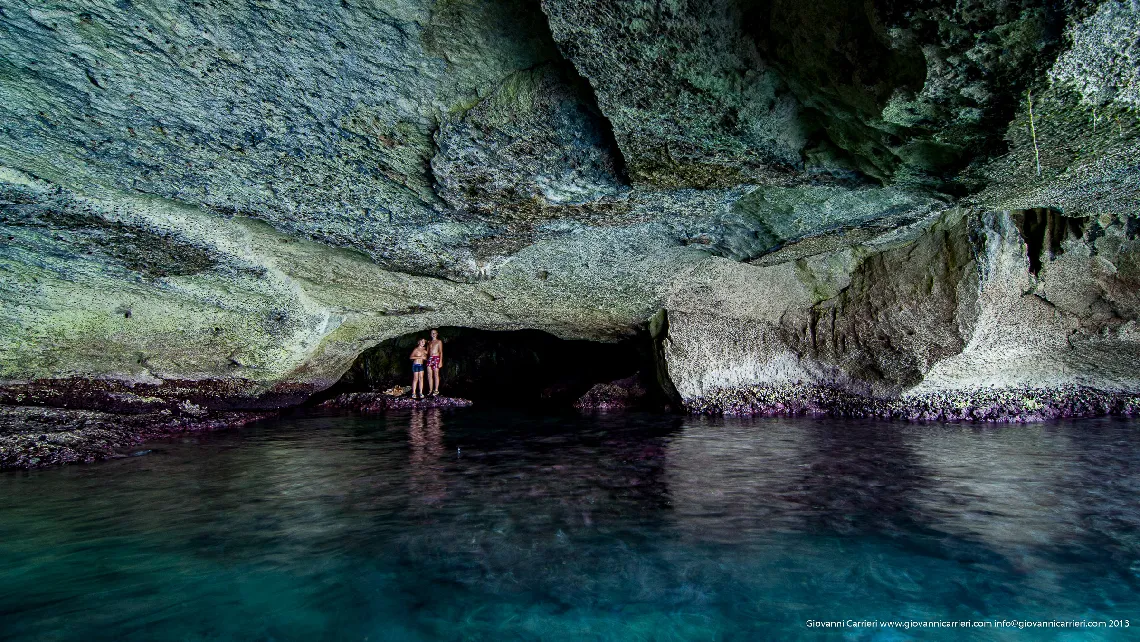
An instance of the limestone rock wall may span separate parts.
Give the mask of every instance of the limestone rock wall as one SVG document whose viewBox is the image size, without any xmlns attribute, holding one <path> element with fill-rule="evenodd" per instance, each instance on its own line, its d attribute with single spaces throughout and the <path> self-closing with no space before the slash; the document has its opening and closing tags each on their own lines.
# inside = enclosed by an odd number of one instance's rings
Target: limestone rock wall
<svg viewBox="0 0 1140 642">
<path fill-rule="evenodd" d="M 512 74 L 559 58 L 536 2 L 503 2 L 281 3 L 124 2 L 76 0 L 50 4 L 20 1 L 5 3 L 0 19 L 0 61 L 6 80 L 0 88 L 0 163 L 86 194 L 102 188 L 153 195 L 266 220 L 284 232 L 332 245 L 357 248 L 388 267 L 422 273 L 461 273 L 469 253 L 462 243 L 480 230 L 447 218 L 447 208 L 436 193 L 430 163 L 436 151 L 433 138 L 441 120 L 470 108 Z"/>
<path fill-rule="evenodd" d="M 542 0 L 559 47 L 596 89 L 601 109 L 611 121 L 635 182 L 664 186 L 704 187 L 745 182 L 780 185 L 801 180 L 805 173 L 818 179 L 860 175 L 915 184 L 949 186 L 963 167 L 1001 152 L 998 135 L 1015 111 L 1018 95 L 1048 68 L 1062 44 L 1066 20 L 1083 18 L 1089 11 L 1089 2 L 906 2 L 840 0 L 745 2 L 734 0 L 614 1 Z"/>
<path fill-rule="evenodd" d="M 1050 210 L 982 214 L 953 211 L 913 227 L 839 249 L 766 266 L 724 263 L 704 264 L 675 281 L 667 309 L 669 327 L 664 353 L 672 383 L 687 403 L 697 406 L 752 386 L 783 388 L 785 396 L 795 396 L 810 388 L 825 388 L 869 398 L 922 400 L 932 394 L 1001 390 L 1085 388 L 1122 393 L 1140 393 L 1140 346 L 1137 331 L 1135 248 L 1138 219 L 1131 217 L 1070 218 Z"/>
<path fill-rule="evenodd" d="M 154 384 L 164 380 L 238 381 L 243 394 L 255 396 L 279 386 L 295 385 L 311 391 L 333 384 L 360 352 L 384 339 L 434 326 L 459 326 L 498 329 L 539 328 L 562 337 L 613 340 L 625 336 L 658 309 L 659 293 L 670 267 L 702 259 L 705 254 L 678 244 L 656 226 L 605 228 L 577 235 L 573 243 L 538 243 L 521 252 L 492 280 L 469 284 L 384 270 L 364 255 L 285 235 L 256 220 L 226 217 L 161 199 L 119 198 L 113 207 L 68 195 L 26 176 L 8 176 L 23 187 L 7 196 L 17 202 L 5 209 L 0 264 L 6 279 L 0 293 L 0 379 L 10 382 L 93 377 Z M 615 256 L 614 246 L 637 250 Z"/>
<path fill-rule="evenodd" d="M 1138 311 L 1135 300 L 1140 289 L 1135 253 L 1138 248 L 1137 219 L 1130 217 L 1067 218 L 1053 211 L 1029 211 L 1012 216 L 989 214 L 982 217 L 979 242 L 984 244 L 976 303 L 977 319 L 963 351 L 936 364 L 914 392 L 960 388 L 1082 385 L 1103 390 L 1137 391 L 1140 386 L 1140 335 L 1137 331 Z"/>
<path fill-rule="evenodd" d="M 63 0 L 49 4 L 11 0 L 0 11 L 0 403 L 82 403 L 129 407 L 291 403 L 336 381 L 359 353 L 387 338 L 442 325 L 495 329 L 542 329 L 562 337 L 610 341 L 632 334 L 665 309 L 664 374 L 687 401 L 743 386 L 807 383 L 850 394 L 893 399 L 987 386 L 1085 386 L 1108 392 L 1134 390 L 1140 155 L 1136 117 L 1137 7 L 1121 0 L 929 2 L 570 2 L 563 0 L 407 0 L 322 3 Z"/>
</svg>

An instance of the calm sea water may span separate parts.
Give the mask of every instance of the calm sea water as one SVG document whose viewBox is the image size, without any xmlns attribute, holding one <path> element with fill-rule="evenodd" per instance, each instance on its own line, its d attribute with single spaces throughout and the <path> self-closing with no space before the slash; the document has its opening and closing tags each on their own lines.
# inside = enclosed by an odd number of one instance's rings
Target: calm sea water
<svg viewBox="0 0 1140 642">
<path fill-rule="evenodd" d="M 233 432 L 147 446 L 149 454 L 106 463 L 27 473 L 0 473 L 0 640 L 678 640 L 1137 639 L 1140 626 L 1140 423 L 1111 420 L 1020 426 L 917 425 L 823 420 L 722 420 L 641 415 L 557 416 L 476 409 L 450 412 L 428 411 L 382 417 L 312 416 L 288 418 Z M 1130 628 L 1068 630 L 847 628 L 818 630 L 807 621 L 1129 620 Z"/>
</svg>

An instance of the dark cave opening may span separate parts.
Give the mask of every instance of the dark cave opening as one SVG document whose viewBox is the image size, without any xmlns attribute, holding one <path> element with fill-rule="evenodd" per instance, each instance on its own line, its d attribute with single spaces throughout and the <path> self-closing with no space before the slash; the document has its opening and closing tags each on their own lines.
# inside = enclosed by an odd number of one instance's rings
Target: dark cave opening
<svg viewBox="0 0 1140 642">
<path fill-rule="evenodd" d="M 616 343 L 563 339 L 539 330 L 494 331 L 459 327 L 439 327 L 439 336 L 444 342 L 440 395 L 470 399 L 482 406 L 497 406 L 569 408 L 596 384 L 635 377 L 649 393 L 643 407 L 663 408 L 667 399 L 656 381 L 656 366 L 650 337 L 645 331 Z M 322 398 L 348 392 L 378 392 L 397 386 L 410 387 L 412 378 L 410 355 L 419 338 L 430 339 L 430 331 L 426 329 L 386 340 L 360 354 L 352 366 Z"/>
<path fill-rule="evenodd" d="M 1051 261 L 1064 253 L 1062 242 L 1071 237 L 1079 239 L 1084 236 L 1088 219 L 1084 217 L 1069 217 L 1054 209 L 1048 208 L 1039 208 L 1020 211 L 1012 213 L 1012 218 L 1026 244 L 1030 273 L 1037 277 L 1046 261 Z"/>
</svg>

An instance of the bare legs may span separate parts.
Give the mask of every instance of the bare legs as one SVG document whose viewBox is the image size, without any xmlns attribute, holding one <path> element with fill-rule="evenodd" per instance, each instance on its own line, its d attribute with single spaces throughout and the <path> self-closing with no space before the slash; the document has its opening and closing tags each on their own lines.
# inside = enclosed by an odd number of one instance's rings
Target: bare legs
<svg viewBox="0 0 1140 642">
<path fill-rule="evenodd" d="M 415 398 L 417 393 L 416 392 L 418 386 L 420 396 L 423 396 L 424 373 L 422 371 L 413 373 L 412 393 L 412 397 Z"/>
<path fill-rule="evenodd" d="M 439 391 L 440 375 L 439 368 L 429 367 L 427 368 L 428 378 L 428 385 L 430 394 L 437 395 Z"/>
</svg>

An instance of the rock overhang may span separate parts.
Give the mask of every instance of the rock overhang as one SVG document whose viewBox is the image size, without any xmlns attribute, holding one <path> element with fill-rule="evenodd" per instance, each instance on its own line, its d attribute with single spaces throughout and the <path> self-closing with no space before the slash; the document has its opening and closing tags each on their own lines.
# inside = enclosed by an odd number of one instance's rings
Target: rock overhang
<svg viewBox="0 0 1140 642">
<path fill-rule="evenodd" d="M 359 351 L 384 338 L 433 325 L 547 329 L 561 336 L 605 339 L 623 335 L 680 296 L 699 301 L 710 274 L 751 274 L 748 263 L 813 274 L 813 297 L 836 293 L 867 248 L 960 204 L 976 210 L 1045 207 L 1126 223 L 1137 215 L 1136 124 L 1130 90 L 1137 10 L 1124 2 L 1006 3 L 740 3 L 626 3 L 407 1 L 304 7 L 82 2 L 10 5 L 0 14 L 4 75 L 0 143 L 5 279 L 4 380 L 80 377 L 247 380 L 261 393 L 283 384 L 328 386 Z M 1132 260 L 1128 244 L 1110 263 L 1117 272 Z M 746 308 L 777 306 L 761 291 Z M 740 308 L 727 315 L 744 322 L 751 316 Z"/>
</svg>

